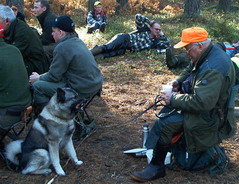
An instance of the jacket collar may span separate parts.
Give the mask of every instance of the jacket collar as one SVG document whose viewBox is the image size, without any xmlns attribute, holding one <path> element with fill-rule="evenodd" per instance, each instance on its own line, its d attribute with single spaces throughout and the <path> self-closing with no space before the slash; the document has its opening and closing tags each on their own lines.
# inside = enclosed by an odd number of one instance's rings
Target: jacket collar
<svg viewBox="0 0 239 184">
<path fill-rule="evenodd" d="M 197 70 L 204 62 L 206 57 L 207 57 L 213 46 L 211 42 L 210 44 L 202 54 L 199 59 L 197 63 L 195 65 L 194 63 L 194 67 L 193 70 Z"/>
<path fill-rule="evenodd" d="M 37 16 L 37 18 L 41 25 L 43 23 L 47 15 L 50 11 L 50 9 L 48 9 L 41 14 L 42 15 Z"/>
<path fill-rule="evenodd" d="M 5 31 L 4 36 L 5 36 L 4 39 L 7 43 L 11 44 L 13 41 L 13 37 L 15 30 L 15 28 L 18 22 L 18 19 L 16 19 L 12 22 L 11 23 L 8 29 Z"/>
<path fill-rule="evenodd" d="M 76 34 L 74 33 L 70 33 L 72 34 L 69 34 L 61 38 L 57 43 L 58 44 L 65 41 L 66 40 L 76 37 Z"/>
</svg>

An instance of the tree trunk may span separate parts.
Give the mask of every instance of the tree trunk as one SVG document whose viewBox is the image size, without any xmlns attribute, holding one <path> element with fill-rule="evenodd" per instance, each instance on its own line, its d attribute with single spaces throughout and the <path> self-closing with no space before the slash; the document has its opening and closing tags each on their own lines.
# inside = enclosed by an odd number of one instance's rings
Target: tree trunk
<svg viewBox="0 0 239 184">
<path fill-rule="evenodd" d="M 116 14 L 120 14 L 121 9 L 122 10 L 124 10 L 128 9 L 128 0 L 116 0 L 119 5 L 119 6 L 116 7 Z"/>
<path fill-rule="evenodd" d="M 88 12 L 93 10 L 94 8 L 94 3 L 97 1 L 95 0 L 88 0 Z"/>
<path fill-rule="evenodd" d="M 184 5 L 184 14 L 186 17 L 199 16 L 200 14 L 200 10 L 201 0 L 185 0 Z"/>
<path fill-rule="evenodd" d="M 19 12 L 24 13 L 24 0 L 6 0 L 6 4 L 11 7 L 12 6 L 16 6 L 17 7 Z"/>
<path fill-rule="evenodd" d="M 232 0 L 219 0 L 218 6 L 217 9 L 218 12 L 229 12 L 232 4 Z"/>
</svg>

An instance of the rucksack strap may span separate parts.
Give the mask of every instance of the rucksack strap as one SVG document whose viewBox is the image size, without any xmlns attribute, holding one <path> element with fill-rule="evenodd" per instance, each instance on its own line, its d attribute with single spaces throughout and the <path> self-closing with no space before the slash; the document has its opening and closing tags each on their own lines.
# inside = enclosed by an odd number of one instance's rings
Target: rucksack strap
<svg viewBox="0 0 239 184">
<path fill-rule="evenodd" d="M 215 162 L 215 166 L 214 164 L 213 166 L 209 168 L 209 174 L 220 174 L 227 170 L 228 164 L 230 161 L 230 160 L 227 156 L 223 147 L 216 146 L 212 148 L 214 149 L 214 150 L 217 154 L 217 158 Z"/>
</svg>

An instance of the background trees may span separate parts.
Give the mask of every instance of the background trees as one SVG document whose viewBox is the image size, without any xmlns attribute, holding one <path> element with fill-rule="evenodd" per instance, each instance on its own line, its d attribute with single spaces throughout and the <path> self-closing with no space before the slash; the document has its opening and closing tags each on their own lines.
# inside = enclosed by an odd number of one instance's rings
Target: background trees
<svg viewBox="0 0 239 184">
<path fill-rule="evenodd" d="M 183 12 L 183 15 L 187 17 L 200 16 L 202 8 L 217 7 L 217 12 L 226 13 L 231 11 L 236 8 L 239 9 L 239 0 L 233 0 L 235 1 L 229 0 L 101 0 L 105 10 L 109 16 L 114 15 L 122 15 L 140 13 L 149 13 L 156 14 L 164 12 L 173 9 L 178 12 Z M 93 9 L 93 5 L 96 0 L 49 0 L 52 5 L 52 9 L 59 15 L 66 14 L 71 15 L 75 15 L 79 17 L 86 16 L 88 11 Z M 25 13 L 27 17 L 31 16 L 30 9 L 35 0 L 0 0 L 0 4 L 6 4 L 10 6 L 14 5 L 18 7 L 20 11 Z M 84 20 L 85 23 L 85 17 Z"/>
<path fill-rule="evenodd" d="M 218 6 L 217 10 L 220 12 L 226 12 L 230 11 L 231 6 L 232 4 L 232 0 L 219 0 Z"/>
<path fill-rule="evenodd" d="M 197 16 L 200 15 L 200 10 L 201 0 L 185 0 L 184 7 L 184 13 L 186 16 L 187 17 Z"/>
</svg>

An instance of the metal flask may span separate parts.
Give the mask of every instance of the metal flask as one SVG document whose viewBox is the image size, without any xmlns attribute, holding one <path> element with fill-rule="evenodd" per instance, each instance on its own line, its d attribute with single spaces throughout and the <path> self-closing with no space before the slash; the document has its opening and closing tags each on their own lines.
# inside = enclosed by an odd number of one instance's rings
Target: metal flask
<svg viewBox="0 0 239 184">
<path fill-rule="evenodd" d="M 142 147 L 145 148 L 146 148 L 145 145 L 147 139 L 149 134 L 149 127 L 147 123 L 143 125 L 143 136 L 142 134 L 143 137 L 142 138 L 143 142 L 141 143 L 143 143 Z"/>
</svg>

